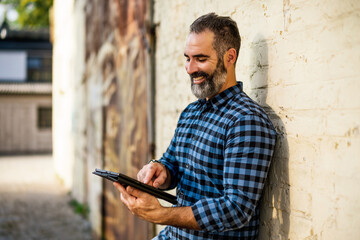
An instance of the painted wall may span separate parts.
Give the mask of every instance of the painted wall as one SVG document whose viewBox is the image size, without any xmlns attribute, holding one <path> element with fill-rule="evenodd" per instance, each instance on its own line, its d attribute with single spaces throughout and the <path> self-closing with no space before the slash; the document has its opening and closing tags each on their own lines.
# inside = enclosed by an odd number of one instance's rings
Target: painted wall
<svg viewBox="0 0 360 240">
<path fill-rule="evenodd" d="M 360 179 L 360 93 L 360 34 L 360 2 L 356 0 L 297 1 L 293 0 L 256 1 L 206 0 L 189 1 L 181 0 L 175 1 L 155 0 L 155 23 L 157 24 L 156 81 L 156 120 L 156 157 L 159 158 L 166 149 L 172 137 L 181 110 L 190 102 L 195 100 L 190 91 L 189 79 L 184 68 L 185 59 L 183 53 L 189 25 L 200 15 L 210 12 L 231 16 L 238 24 L 242 38 L 242 45 L 236 69 L 238 81 L 242 81 L 246 92 L 266 109 L 281 136 L 278 143 L 262 205 L 262 216 L 260 234 L 260 239 L 357 239 L 360 235 L 360 189 L 356 187 Z"/>
<path fill-rule="evenodd" d="M 92 174 L 96 167 L 126 174 L 135 178 L 139 169 L 150 159 L 149 115 L 148 104 L 148 83 L 151 79 L 149 58 L 150 46 L 149 29 L 149 4 L 146 0 L 128 1 L 106 1 L 98 0 L 59 1 L 54 4 L 54 79 L 54 160 L 57 174 L 61 177 L 75 199 L 90 208 L 89 218 L 93 228 L 96 239 L 147 239 L 153 236 L 153 225 L 135 217 L 121 204 L 119 193 L 110 182 Z"/>
<path fill-rule="evenodd" d="M 56 173 L 62 179 L 65 186 L 71 191 L 71 195 L 80 203 L 90 208 L 89 217 L 95 235 L 101 236 L 102 232 L 101 202 L 102 196 L 102 182 L 100 178 L 94 178 L 91 173 L 97 167 L 102 167 L 102 104 L 100 78 L 95 74 L 89 79 L 85 80 L 90 71 L 85 60 L 86 34 L 85 22 L 86 14 L 86 0 L 68 1 L 54 0 L 53 14 L 54 18 L 53 25 L 53 114 L 53 156 Z"/>
</svg>

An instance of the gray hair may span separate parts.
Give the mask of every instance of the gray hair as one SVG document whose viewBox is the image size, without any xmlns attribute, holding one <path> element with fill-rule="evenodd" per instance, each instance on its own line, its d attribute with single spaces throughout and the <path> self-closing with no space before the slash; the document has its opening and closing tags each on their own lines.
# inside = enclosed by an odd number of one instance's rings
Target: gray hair
<svg viewBox="0 0 360 240">
<path fill-rule="evenodd" d="M 234 48 L 237 54 L 235 63 L 236 63 L 240 48 L 241 43 L 241 39 L 238 28 L 236 22 L 229 17 L 219 16 L 214 13 L 210 13 L 200 17 L 193 22 L 190 27 L 190 33 L 200 33 L 206 31 L 204 30 L 209 30 L 213 32 L 214 36 L 213 47 L 217 53 L 218 59 L 222 61 L 224 55 L 230 48 Z"/>
</svg>

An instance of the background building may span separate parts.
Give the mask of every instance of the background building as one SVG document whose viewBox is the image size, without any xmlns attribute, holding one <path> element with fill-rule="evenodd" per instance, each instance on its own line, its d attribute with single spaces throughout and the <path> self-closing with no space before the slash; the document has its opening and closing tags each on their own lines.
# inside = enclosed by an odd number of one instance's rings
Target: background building
<svg viewBox="0 0 360 240">
<path fill-rule="evenodd" d="M 236 70 L 238 79 L 244 83 L 245 91 L 266 109 L 274 123 L 280 136 L 263 199 L 260 239 L 357 239 L 360 234 L 360 190 L 356 187 L 360 179 L 360 93 L 360 56 L 360 2 L 356 0 L 296 1 L 263 1 L 199 0 L 195 1 L 139 0 L 111 1 L 89 0 L 55 1 L 54 8 L 54 157 L 57 171 L 77 199 L 90 207 L 90 219 L 97 237 L 104 236 L 108 239 L 145 239 L 152 234 L 152 226 L 133 217 L 120 203 L 118 192 L 108 183 L 91 174 L 95 167 L 102 167 L 135 176 L 138 169 L 152 157 L 159 158 L 166 149 L 172 137 L 181 110 L 190 102 L 195 100 L 190 91 L 188 76 L 185 71 L 183 53 L 189 25 L 200 15 L 210 12 L 231 16 L 238 24 L 242 38 L 242 45 Z"/>
<path fill-rule="evenodd" d="M 5 20 L 0 28 L 0 154 L 7 154 L 34 153 L 52 152 L 52 46 L 49 40 L 49 31 L 11 30 Z"/>
</svg>

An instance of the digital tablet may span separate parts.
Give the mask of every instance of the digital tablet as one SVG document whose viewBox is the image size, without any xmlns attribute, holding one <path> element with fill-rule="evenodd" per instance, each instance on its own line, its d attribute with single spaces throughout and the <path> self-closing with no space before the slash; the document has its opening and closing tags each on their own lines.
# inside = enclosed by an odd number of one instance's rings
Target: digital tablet
<svg viewBox="0 0 360 240">
<path fill-rule="evenodd" d="M 177 200 L 176 196 L 167 193 L 161 190 L 151 186 L 143 183 L 133 178 L 127 176 L 123 174 L 110 171 L 108 171 L 100 169 L 94 169 L 96 170 L 92 173 L 94 174 L 107 179 L 114 182 L 118 182 L 119 183 L 125 187 L 130 186 L 145 192 L 152 195 L 156 197 L 164 200 L 173 204 L 177 204 Z"/>
</svg>

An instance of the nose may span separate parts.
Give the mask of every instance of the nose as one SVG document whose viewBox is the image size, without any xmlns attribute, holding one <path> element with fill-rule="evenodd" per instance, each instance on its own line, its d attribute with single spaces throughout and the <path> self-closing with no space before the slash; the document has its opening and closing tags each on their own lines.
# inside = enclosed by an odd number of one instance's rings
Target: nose
<svg viewBox="0 0 360 240">
<path fill-rule="evenodd" d="M 188 74 L 190 75 L 198 71 L 198 67 L 196 62 L 195 61 L 190 59 L 191 60 L 187 61 L 185 67 Z"/>
</svg>

